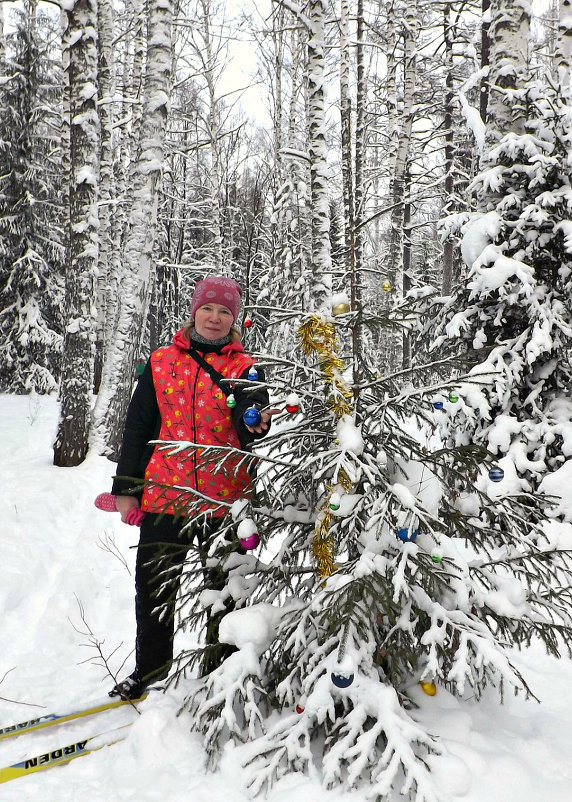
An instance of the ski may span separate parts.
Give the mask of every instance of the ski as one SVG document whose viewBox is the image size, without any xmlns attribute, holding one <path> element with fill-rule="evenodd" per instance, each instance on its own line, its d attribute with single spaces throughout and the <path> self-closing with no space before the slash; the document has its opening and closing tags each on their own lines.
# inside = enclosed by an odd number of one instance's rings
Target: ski
<svg viewBox="0 0 572 802">
<path fill-rule="evenodd" d="M 66 746 L 54 749 L 25 759 L 9 766 L 0 769 L 0 784 L 59 765 L 65 764 L 79 757 L 87 755 L 123 740 L 128 735 L 125 731 L 131 724 L 126 724 L 108 731 L 76 741 Z"/>
<path fill-rule="evenodd" d="M 94 702 L 75 710 L 63 713 L 52 713 L 48 714 L 0 729 L 0 741 L 9 738 L 22 734 L 42 729 L 96 714 L 104 711 L 139 702 L 146 698 L 146 693 L 137 699 L 133 700 L 115 699 L 111 698 L 103 702 Z"/>
</svg>

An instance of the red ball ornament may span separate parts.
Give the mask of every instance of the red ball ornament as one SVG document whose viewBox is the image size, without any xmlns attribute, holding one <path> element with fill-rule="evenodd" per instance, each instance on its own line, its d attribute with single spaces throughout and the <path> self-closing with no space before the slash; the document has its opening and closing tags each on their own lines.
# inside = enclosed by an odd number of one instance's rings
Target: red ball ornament
<svg viewBox="0 0 572 802">
<path fill-rule="evenodd" d="M 298 704 L 295 709 L 296 711 L 296 713 L 300 714 L 304 712 L 304 708 L 302 707 Z"/>
<path fill-rule="evenodd" d="M 298 412 L 299 410 L 299 405 L 293 404 L 286 404 L 286 411 L 290 414 L 294 414 Z"/>
<path fill-rule="evenodd" d="M 250 317 L 246 317 L 244 320 L 243 325 L 245 328 L 249 328 L 252 327 L 253 323 L 253 321 Z"/>
</svg>

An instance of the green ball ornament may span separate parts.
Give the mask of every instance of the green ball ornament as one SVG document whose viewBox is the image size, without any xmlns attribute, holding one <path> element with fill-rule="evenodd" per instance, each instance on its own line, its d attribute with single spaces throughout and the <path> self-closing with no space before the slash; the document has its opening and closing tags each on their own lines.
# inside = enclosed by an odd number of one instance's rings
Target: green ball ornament
<svg viewBox="0 0 572 802">
<path fill-rule="evenodd" d="M 336 511 L 340 509 L 341 501 L 340 495 L 336 492 L 333 492 L 330 498 L 329 506 L 331 510 Z"/>
<path fill-rule="evenodd" d="M 451 393 L 448 398 L 449 402 L 452 403 L 456 403 L 459 401 L 459 397 L 457 394 L 453 393 Z"/>
<path fill-rule="evenodd" d="M 230 394 L 227 398 L 226 404 L 228 408 L 232 409 L 236 407 L 236 400 L 234 394 Z"/>
</svg>

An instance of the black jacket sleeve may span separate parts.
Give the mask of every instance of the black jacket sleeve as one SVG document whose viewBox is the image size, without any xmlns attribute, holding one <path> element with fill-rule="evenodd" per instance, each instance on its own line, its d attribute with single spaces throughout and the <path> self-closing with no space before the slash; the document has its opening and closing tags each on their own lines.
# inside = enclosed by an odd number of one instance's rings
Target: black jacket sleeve
<svg viewBox="0 0 572 802">
<path fill-rule="evenodd" d="M 139 486 L 138 479 L 143 483 L 145 469 L 153 451 L 153 446 L 148 442 L 157 438 L 160 430 L 160 415 L 158 407 L 150 362 L 149 361 L 140 377 L 128 407 L 125 423 L 121 450 L 116 475 L 113 482 L 112 491 L 114 495 L 127 494 L 129 490 Z"/>
<path fill-rule="evenodd" d="M 249 387 L 249 383 L 242 383 L 238 385 L 234 393 L 237 403 L 232 412 L 233 420 L 239 439 L 242 448 L 246 449 L 250 443 L 254 440 L 260 439 L 268 433 L 270 427 L 262 433 L 253 433 L 248 430 L 245 425 L 242 418 L 244 413 L 247 408 L 253 405 L 261 409 L 269 406 L 269 398 L 267 389 L 257 383 L 265 381 L 264 370 L 257 366 L 258 379 Z M 249 368 L 241 374 L 240 379 L 248 379 Z"/>
</svg>

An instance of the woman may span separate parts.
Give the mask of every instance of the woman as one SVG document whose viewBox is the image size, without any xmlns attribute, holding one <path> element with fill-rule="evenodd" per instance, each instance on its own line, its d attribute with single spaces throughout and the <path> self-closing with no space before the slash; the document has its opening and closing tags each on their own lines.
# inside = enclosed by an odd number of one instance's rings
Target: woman
<svg viewBox="0 0 572 802">
<path fill-rule="evenodd" d="M 146 514 L 142 523 L 136 565 L 136 667 L 132 674 L 113 688 L 109 695 L 131 699 L 138 698 L 149 684 L 167 676 L 172 665 L 175 603 L 183 564 L 188 549 L 194 538 L 203 553 L 231 503 L 248 494 L 251 477 L 239 457 L 227 456 L 218 470 L 214 462 L 201 461 L 200 450 L 184 454 L 148 444 L 152 440 L 187 441 L 208 446 L 246 448 L 252 440 L 267 433 L 271 417 L 280 410 L 262 408 L 260 422 L 254 426 L 247 426 L 241 418 L 249 406 L 267 407 L 268 396 L 264 388 L 247 380 L 255 360 L 243 350 L 235 325 L 240 311 L 241 288 L 234 280 L 216 275 L 198 282 L 191 301 L 191 322 L 175 335 L 173 344 L 152 353 L 136 387 L 127 412 L 120 457 L 112 493 L 117 496 L 116 506 L 124 522 L 130 511 L 140 505 Z M 205 577 L 212 587 L 221 582 L 221 573 L 210 570 Z M 186 506 L 192 501 L 200 522 L 185 517 Z M 215 628 L 210 621 L 208 636 L 211 643 L 218 638 L 218 620 Z M 159 577 L 168 569 L 169 581 L 166 585 Z M 141 497 L 132 494 L 136 485 L 143 490 Z M 257 368 L 257 382 L 264 379 L 261 369 Z"/>
</svg>

